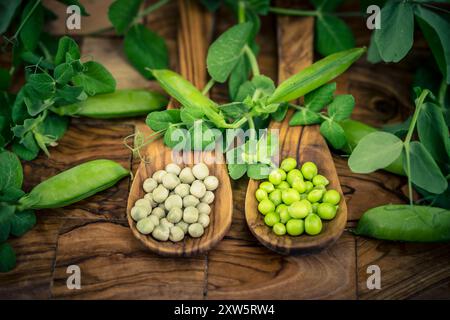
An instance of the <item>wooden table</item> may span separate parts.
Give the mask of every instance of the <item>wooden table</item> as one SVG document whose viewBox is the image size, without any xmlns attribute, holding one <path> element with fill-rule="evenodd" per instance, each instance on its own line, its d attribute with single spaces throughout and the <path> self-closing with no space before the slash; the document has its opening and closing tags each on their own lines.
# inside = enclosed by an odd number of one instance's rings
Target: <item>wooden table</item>
<svg viewBox="0 0 450 320">
<path fill-rule="evenodd" d="M 349 232 L 364 211 L 371 207 L 388 203 L 402 203 L 406 201 L 406 180 L 385 172 L 378 172 L 368 175 L 352 174 L 344 157 L 333 155 L 349 209 L 349 219 L 343 236 L 331 247 L 317 254 L 300 256 L 282 256 L 269 251 L 254 239 L 246 226 L 243 209 L 247 178 L 233 182 L 234 211 L 232 228 L 222 242 L 206 255 L 188 259 L 163 258 L 149 252 L 132 234 L 128 227 L 125 211 L 130 179 L 125 179 L 112 188 L 86 200 L 66 208 L 39 212 L 37 226 L 21 238 L 10 241 L 18 255 L 17 266 L 13 271 L 0 275 L 0 298 L 51 299 L 399 299 L 450 298 L 450 244 L 412 244 L 385 242 L 354 236 Z M 62 170 L 88 160 L 106 157 L 117 161 L 134 172 L 139 162 L 123 145 L 122 138 L 139 130 L 146 131 L 143 117 L 138 119 L 106 121 L 84 119 L 72 119 L 70 128 L 57 147 L 51 149 L 52 156 L 49 160 L 42 154 L 37 160 L 24 163 L 26 190 Z M 371 65 L 362 59 L 337 80 L 339 93 L 354 94 L 357 105 L 353 117 L 377 126 L 405 119 L 410 109 L 410 85 L 414 68 L 426 58 L 423 42 L 419 41 L 418 50 L 403 63 L 395 65 Z M 121 39 L 107 33 L 99 37 L 82 36 L 87 32 L 107 26 L 106 11 L 110 1 L 86 1 L 88 11 L 96 13 L 90 18 L 83 18 L 81 31 L 75 34 L 79 38 L 84 56 L 92 56 L 106 65 L 117 79 L 119 88 L 158 88 L 157 84 L 145 80 L 127 64 L 121 49 Z M 276 23 L 274 17 L 265 17 L 260 37 L 261 51 L 259 58 L 263 74 L 276 78 Z M 173 2 L 143 21 L 167 39 L 171 53 L 176 54 L 176 38 L 177 12 Z M 81 290 L 69 290 L 66 285 L 68 275 L 66 271 L 69 265 L 78 265 L 81 269 Z M 367 267 L 375 264 L 381 268 L 381 290 L 367 289 Z M 370 35 L 359 18 L 348 19 L 354 31 L 359 45 L 367 44 Z M 224 11 L 216 16 L 216 35 L 232 24 L 232 18 Z M 213 98 L 219 101 L 227 100 L 226 90 L 220 87 L 213 91 Z M 51 32 L 64 33 L 64 19 L 53 22 Z M 64 8 L 60 7 L 63 17 Z"/>
</svg>

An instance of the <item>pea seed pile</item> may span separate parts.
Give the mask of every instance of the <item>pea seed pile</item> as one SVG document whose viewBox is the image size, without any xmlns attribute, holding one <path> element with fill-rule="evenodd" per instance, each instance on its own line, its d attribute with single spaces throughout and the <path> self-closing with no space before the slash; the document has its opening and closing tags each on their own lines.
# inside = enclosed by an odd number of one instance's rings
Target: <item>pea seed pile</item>
<svg viewBox="0 0 450 320">
<path fill-rule="evenodd" d="M 146 193 L 144 198 L 137 200 L 131 211 L 131 218 L 137 222 L 136 227 L 141 234 L 147 235 L 151 234 L 154 239 L 161 241 L 167 241 L 178 242 L 183 240 L 187 233 L 194 238 L 199 238 L 204 234 L 204 230 L 209 226 L 210 220 L 211 204 L 215 197 L 213 191 L 220 185 L 217 177 L 209 175 L 209 168 L 203 163 L 199 163 L 191 167 L 180 168 L 177 164 L 171 163 L 166 166 L 164 170 L 158 170 L 149 178 L 144 181 L 143 188 Z"/>
<path fill-rule="evenodd" d="M 338 191 L 331 189 L 327 191 L 326 186 L 330 183 L 325 176 L 318 174 L 317 166 L 312 162 L 306 162 L 302 165 L 300 171 L 297 167 L 297 161 L 293 158 L 287 158 L 282 161 L 280 168 L 273 170 L 269 175 L 268 180 L 261 183 L 255 194 L 256 199 L 259 201 L 258 208 L 259 212 L 264 215 L 264 221 L 267 226 L 272 227 L 272 231 L 277 235 L 285 235 L 298 236 L 305 233 L 313 236 L 319 234 L 322 230 L 322 220 L 332 220 L 336 215 L 341 196 Z"/>
</svg>

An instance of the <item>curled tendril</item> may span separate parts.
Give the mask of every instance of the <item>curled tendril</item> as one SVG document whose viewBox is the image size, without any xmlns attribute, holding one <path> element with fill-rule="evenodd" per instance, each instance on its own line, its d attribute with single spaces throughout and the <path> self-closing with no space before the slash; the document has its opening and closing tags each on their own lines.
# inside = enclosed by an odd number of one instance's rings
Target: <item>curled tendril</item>
<svg viewBox="0 0 450 320">
<path fill-rule="evenodd" d="M 160 137 L 160 136 L 165 130 L 156 131 L 151 134 L 146 136 L 136 128 L 136 132 L 127 136 L 123 140 L 123 144 L 133 153 L 133 157 L 139 157 L 139 159 L 148 165 L 149 161 L 141 153 L 141 148 L 151 143 L 155 140 Z M 129 140 L 133 137 L 133 145 L 129 144 Z"/>
</svg>

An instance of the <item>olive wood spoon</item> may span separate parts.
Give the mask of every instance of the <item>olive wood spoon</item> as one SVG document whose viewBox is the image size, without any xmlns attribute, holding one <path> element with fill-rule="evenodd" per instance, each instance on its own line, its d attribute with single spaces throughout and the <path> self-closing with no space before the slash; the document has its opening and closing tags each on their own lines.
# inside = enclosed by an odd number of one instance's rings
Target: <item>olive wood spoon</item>
<svg viewBox="0 0 450 320">
<path fill-rule="evenodd" d="M 136 223 L 131 217 L 130 212 L 135 202 L 146 194 L 142 187 L 143 182 L 157 170 L 164 169 L 166 164 L 181 160 L 180 155 L 173 153 L 171 149 L 165 146 L 162 139 L 158 139 L 150 144 L 145 151 L 144 156 L 148 161 L 142 161 L 138 169 L 130 190 L 127 207 L 127 218 L 133 234 L 148 248 L 155 253 L 166 256 L 191 256 L 205 253 L 217 244 L 225 235 L 231 226 L 232 216 L 232 190 L 226 166 L 222 158 L 222 154 L 217 155 L 212 152 L 184 152 L 182 155 L 184 163 L 177 163 L 182 167 L 203 161 L 207 164 L 211 175 L 216 176 L 219 180 L 219 187 L 214 191 L 215 199 L 211 206 L 210 225 L 205 229 L 205 233 L 199 238 L 193 238 L 186 234 L 184 240 L 176 243 L 169 241 L 165 242 L 157 241 L 150 235 L 142 235 L 136 228 Z M 180 20 L 178 32 L 178 54 L 179 70 L 181 74 L 198 88 L 203 88 L 206 83 L 206 65 L 205 65 L 207 49 L 212 29 L 212 18 L 195 0 L 178 0 Z M 176 102 L 172 98 L 167 109 L 176 108 Z"/>
<path fill-rule="evenodd" d="M 331 183 L 326 187 L 336 189 L 341 195 L 338 213 L 334 219 L 327 222 L 323 221 L 323 229 L 319 235 L 311 236 L 305 234 L 295 237 L 287 235 L 279 236 L 273 233 L 272 229 L 265 225 L 262 214 L 258 212 L 257 207 L 258 203 L 255 197 L 255 192 L 258 188 L 260 181 L 250 180 L 247 188 L 245 208 L 246 221 L 253 235 L 264 245 L 268 248 L 282 254 L 294 254 L 318 251 L 332 244 L 342 235 L 347 219 L 347 207 L 342 192 L 334 163 L 327 145 L 320 133 L 318 125 L 308 126 L 289 126 L 289 121 L 292 115 L 290 110 L 283 122 L 271 122 L 270 129 L 279 129 L 280 158 L 295 157 L 299 165 L 309 160 L 317 164 L 320 173 L 327 177 Z M 277 24 L 278 28 L 277 35 L 279 54 L 279 82 L 281 82 L 309 65 L 313 62 L 313 40 L 314 22 L 313 18 L 283 17 L 277 17 Z"/>
</svg>

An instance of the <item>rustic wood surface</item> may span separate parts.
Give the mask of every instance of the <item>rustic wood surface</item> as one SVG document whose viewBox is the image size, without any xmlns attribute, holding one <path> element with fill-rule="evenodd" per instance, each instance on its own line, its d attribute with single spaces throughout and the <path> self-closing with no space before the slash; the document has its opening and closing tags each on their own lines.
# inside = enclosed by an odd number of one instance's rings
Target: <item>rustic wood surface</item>
<svg viewBox="0 0 450 320">
<path fill-rule="evenodd" d="M 347 207 L 341 189 L 339 180 L 331 154 L 325 141 L 320 133 L 318 125 L 310 126 L 288 126 L 293 113 L 290 109 L 283 122 L 272 121 L 268 128 L 279 131 L 280 155 L 280 160 L 289 157 L 297 158 L 297 163 L 301 164 L 310 161 L 316 163 L 321 174 L 326 176 L 330 181 L 329 187 L 338 191 L 342 196 L 339 206 L 339 210 L 335 218 L 330 221 L 323 221 L 323 229 L 320 234 L 312 237 L 305 234 L 298 237 L 292 237 L 288 235 L 280 236 L 275 235 L 272 230 L 265 225 L 263 216 L 257 210 L 258 203 L 254 195 L 261 182 L 250 179 L 246 194 L 245 206 L 246 210 L 245 215 L 250 230 L 254 236 L 270 249 L 282 254 L 296 254 L 317 252 L 332 244 L 341 236 L 347 221 Z M 313 39 L 314 31 L 314 19 L 310 17 L 293 19 L 289 17 L 277 17 L 278 67 L 278 82 L 280 83 L 313 63 L 314 43 Z M 296 36 L 296 30 L 303 30 L 302 37 Z"/>
<path fill-rule="evenodd" d="M 126 203 L 131 181 L 124 178 L 118 185 L 91 198 L 63 209 L 39 211 L 37 226 L 23 237 L 10 241 L 18 256 L 17 267 L 9 273 L 0 274 L 0 299 L 45 299 L 95 299 L 102 298 L 125 299 L 395 299 L 450 299 L 450 244 L 408 244 L 387 242 L 353 236 L 349 231 L 364 211 L 371 207 L 386 203 L 402 203 L 406 201 L 406 180 L 382 171 L 367 175 L 352 174 L 346 163 L 346 158 L 333 154 L 336 167 L 348 207 L 347 229 L 334 245 L 317 254 L 298 256 L 282 256 L 267 249 L 258 242 L 249 231 L 245 221 L 244 206 L 247 178 L 232 182 L 233 196 L 233 223 L 225 238 L 206 255 L 190 258 L 164 258 L 148 251 L 131 233 L 126 218 Z M 361 59 L 344 75 L 337 79 L 339 93 L 349 92 L 355 96 L 356 106 L 353 117 L 377 126 L 405 119 L 411 110 L 410 89 L 414 69 L 430 57 L 420 39 L 416 49 L 403 63 L 392 65 L 372 65 Z M 24 163 L 26 190 L 53 174 L 87 160 L 108 156 L 135 172 L 140 162 L 122 145 L 122 138 L 139 130 L 145 133 L 147 129 L 142 118 L 126 120 L 103 121 L 84 119 L 72 119 L 70 128 L 57 147 L 51 148 L 52 156 L 49 160 L 42 154 L 37 160 Z M 119 81 L 119 87 L 158 88 L 155 83 L 144 79 L 126 62 L 121 49 L 121 39 L 107 34 L 79 37 L 83 53 L 103 62 Z M 171 54 L 171 67 L 176 68 L 176 53 L 178 14 L 173 1 L 155 14 L 146 18 L 144 22 L 166 38 Z M 263 18 L 262 31 L 258 38 L 261 49 L 259 59 L 262 73 L 277 80 L 276 18 L 269 16 Z M 365 22 L 358 18 L 346 18 L 355 34 L 358 45 L 367 45 L 370 34 L 365 27 Z M 69 290 L 66 285 L 67 267 L 74 264 L 80 267 L 82 275 L 82 290 Z M 366 285 L 367 267 L 374 264 L 381 268 L 381 290 L 369 290 Z M 215 14 L 215 35 L 219 34 L 235 21 L 226 9 Z M 109 1 L 85 1 L 88 12 L 106 12 Z M 219 101 L 227 101 L 226 88 L 220 86 L 212 91 L 213 98 Z M 64 34 L 65 22 L 63 18 L 54 22 L 50 31 Z M 101 20 L 101 25 L 95 26 L 96 19 L 82 18 L 92 24 L 91 31 L 109 26 L 106 20 Z M 298 30 L 299 38 L 303 30 Z"/>
</svg>

